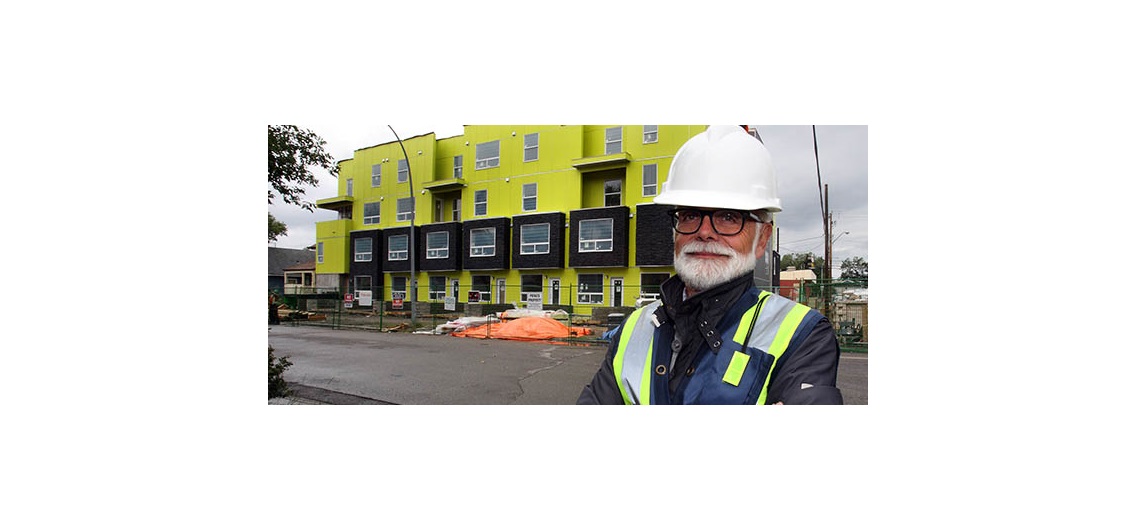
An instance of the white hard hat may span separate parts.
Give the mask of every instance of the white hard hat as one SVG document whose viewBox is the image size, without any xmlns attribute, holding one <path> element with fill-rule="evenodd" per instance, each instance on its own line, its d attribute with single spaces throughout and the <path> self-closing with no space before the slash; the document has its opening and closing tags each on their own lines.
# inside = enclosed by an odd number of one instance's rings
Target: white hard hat
<svg viewBox="0 0 1136 530">
<path fill-rule="evenodd" d="M 737 125 L 715 125 L 689 139 L 675 154 L 667 180 L 662 184 L 661 192 L 653 201 L 658 204 L 711 208 L 728 208 L 748 211 L 762 209 L 772 212 L 781 211 L 776 182 L 770 155 L 762 142 L 750 135 Z"/>
</svg>

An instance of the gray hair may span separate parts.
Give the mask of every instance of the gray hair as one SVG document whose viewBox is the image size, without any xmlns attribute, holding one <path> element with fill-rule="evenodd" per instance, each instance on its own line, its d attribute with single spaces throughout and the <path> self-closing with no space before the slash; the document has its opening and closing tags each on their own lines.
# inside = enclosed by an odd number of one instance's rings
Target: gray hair
<svg viewBox="0 0 1136 530">
<path fill-rule="evenodd" d="M 757 210 L 754 214 L 759 218 L 762 223 L 769 223 L 773 222 L 773 217 L 768 211 L 764 210 Z"/>
</svg>

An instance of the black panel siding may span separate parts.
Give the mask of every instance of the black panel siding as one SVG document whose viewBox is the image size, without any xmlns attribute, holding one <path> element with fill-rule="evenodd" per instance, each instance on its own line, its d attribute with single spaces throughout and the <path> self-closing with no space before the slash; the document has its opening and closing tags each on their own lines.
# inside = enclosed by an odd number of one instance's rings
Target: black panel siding
<svg viewBox="0 0 1136 530">
<path fill-rule="evenodd" d="M 419 270 L 426 271 L 455 271 L 461 269 L 462 243 L 461 222 L 448 222 L 446 223 L 437 223 L 421 226 L 419 230 L 421 237 L 421 242 L 416 240 L 416 245 L 419 249 L 417 264 L 420 264 Z M 427 259 L 426 235 L 432 232 L 445 232 L 449 234 L 449 249 L 447 258 Z"/>
<path fill-rule="evenodd" d="M 614 206 L 605 208 L 598 208 L 572 211 L 570 217 L 569 254 L 569 267 L 628 267 L 629 225 L 629 219 L 630 209 L 625 206 Z M 585 220 L 609 218 L 613 219 L 613 250 L 609 252 L 579 252 L 579 226 L 581 221 Z"/>
<path fill-rule="evenodd" d="M 563 254 L 565 215 L 562 211 L 552 213 L 517 216 L 513 217 L 512 238 L 512 258 L 513 268 L 520 269 L 563 269 L 564 258 Z M 521 242 L 520 233 L 521 225 L 545 224 L 549 224 L 549 253 L 524 255 L 520 253 Z"/>
<path fill-rule="evenodd" d="M 389 255 L 387 251 L 387 242 L 391 237 L 401 235 L 410 236 L 410 227 L 389 228 L 382 230 L 382 236 L 384 252 L 382 254 L 382 270 L 387 273 L 400 272 L 410 272 L 410 262 L 409 257 L 405 260 L 397 260 L 393 261 L 389 260 Z M 415 247 L 420 247 L 425 245 L 421 241 L 421 228 L 415 225 L 414 244 Z M 416 269 L 421 268 L 417 266 L 421 261 L 416 262 Z"/>
<path fill-rule="evenodd" d="M 493 218 L 466 221 L 462 222 L 461 230 L 463 235 L 461 249 L 462 254 L 461 261 L 464 270 L 503 270 L 509 268 L 509 218 Z M 469 256 L 470 242 L 470 232 L 475 229 L 495 227 L 495 256 L 483 257 L 473 257 Z"/>
<path fill-rule="evenodd" d="M 383 286 L 383 275 L 382 258 L 385 254 L 385 241 L 382 230 L 371 230 L 354 232 L 350 233 L 349 250 L 349 257 L 350 261 L 349 272 L 351 278 L 358 276 L 371 276 L 373 289 L 378 290 Z M 355 239 L 370 237 L 373 241 L 372 248 L 372 260 L 368 262 L 355 262 L 354 257 Z"/>
<path fill-rule="evenodd" d="M 635 224 L 636 228 L 636 251 L 635 262 L 636 266 L 673 266 L 673 238 L 672 221 L 666 211 L 674 206 L 659 204 L 644 204 L 636 206 Z"/>
</svg>

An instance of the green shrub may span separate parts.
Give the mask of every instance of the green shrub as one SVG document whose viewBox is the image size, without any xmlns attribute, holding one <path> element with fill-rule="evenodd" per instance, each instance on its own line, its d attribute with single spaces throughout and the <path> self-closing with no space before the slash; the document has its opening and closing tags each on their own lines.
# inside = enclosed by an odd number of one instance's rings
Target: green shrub
<svg viewBox="0 0 1136 530">
<path fill-rule="evenodd" d="M 293 364 L 288 359 L 288 357 L 276 358 L 273 354 L 273 349 L 270 345 L 268 348 L 268 398 L 285 397 L 291 394 L 286 382 L 283 378 L 283 372 Z"/>
</svg>

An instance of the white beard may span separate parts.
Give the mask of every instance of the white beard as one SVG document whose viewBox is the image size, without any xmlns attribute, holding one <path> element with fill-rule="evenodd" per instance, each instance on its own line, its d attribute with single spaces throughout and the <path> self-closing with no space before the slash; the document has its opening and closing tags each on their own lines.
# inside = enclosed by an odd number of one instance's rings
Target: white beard
<svg viewBox="0 0 1136 530">
<path fill-rule="evenodd" d="M 757 259 L 753 252 L 756 248 L 757 238 L 755 238 L 753 248 L 748 255 L 741 255 L 727 245 L 715 242 L 690 241 L 674 256 L 674 268 L 687 287 L 694 291 L 701 292 L 727 282 L 755 269 L 757 264 Z M 687 252 L 709 252 L 729 256 L 728 260 L 714 259 L 701 259 L 690 256 Z"/>
</svg>

